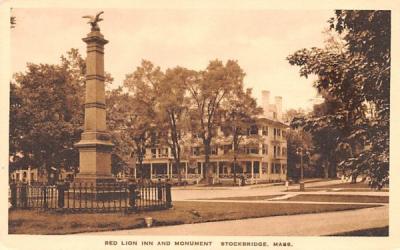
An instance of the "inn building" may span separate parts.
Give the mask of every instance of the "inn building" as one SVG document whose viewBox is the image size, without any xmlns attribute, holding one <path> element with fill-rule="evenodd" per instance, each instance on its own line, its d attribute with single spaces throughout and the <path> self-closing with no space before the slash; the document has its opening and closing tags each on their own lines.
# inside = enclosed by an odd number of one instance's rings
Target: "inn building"
<svg viewBox="0 0 400 250">
<path fill-rule="evenodd" d="M 239 147 L 236 164 L 236 174 L 237 178 L 245 178 L 247 183 L 265 183 L 286 180 L 287 176 L 287 146 L 286 133 L 288 126 L 282 122 L 282 97 L 278 96 L 274 98 L 274 103 L 270 103 L 270 91 L 262 91 L 262 104 L 263 112 L 258 118 L 257 124 L 252 125 L 247 131 L 243 141 Z M 143 169 L 141 172 L 134 170 L 134 174 L 137 179 L 142 176 L 147 179 L 158 180 L 164 180 L 169 179 L 174 181 L 178 179 L 178 170 L 174 165 L 174 161 L 170 149 L 165 146 L 157 146 L 146 149 L 143 162 Z M 232 182 L 233 178 L 233 159 L 232 140 L 231 136 L 225 136 L 219 128 L 217 134 L 220 139 L 216 140 L 212 146 L 210 161 L 214 183 Z M 198 183 L 203 178 L 204 164 L 205 158 L 201 141 L 191 134 L 192 139 L 189 145 L 183 145 L 185 153 L 182 155 L 181 164 L 181 178 L 189 183 Z"/>
</svg>

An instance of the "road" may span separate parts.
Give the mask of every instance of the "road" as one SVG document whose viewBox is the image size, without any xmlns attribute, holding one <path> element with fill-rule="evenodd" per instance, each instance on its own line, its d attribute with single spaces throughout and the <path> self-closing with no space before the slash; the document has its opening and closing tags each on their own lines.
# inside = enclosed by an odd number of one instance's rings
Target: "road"
<svg viewBox="0 0 400 250">
<path fill-rule="evenodd" d="M 86 234 L 107 235 L 178 235 L 204 236 L 208 235 L 217 236 L 311 236 L 330 235 L 345 232 L 370 228 L 383 227 L 388 225 L 388 205 L 385 206 L 355 210 L 314 214 L 309 214 L 285 216 L 280 216 L 240 220 L 178 225 L 177 226 L 159 227 L 140 229 L 106 232 L 88 233 Z"/>
</svg>

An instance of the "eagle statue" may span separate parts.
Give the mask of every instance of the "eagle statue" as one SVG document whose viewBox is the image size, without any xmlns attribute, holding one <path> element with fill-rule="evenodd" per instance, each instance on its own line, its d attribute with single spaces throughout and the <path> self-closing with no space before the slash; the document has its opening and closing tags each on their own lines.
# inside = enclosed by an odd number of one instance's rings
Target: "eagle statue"
<svg viewBox="0 0 400 250">
<path fill-rule="evenodd" d="M 104 19 L 100 18 L 100 15 L 104 13 L 104 11 L 100 11 L 102 12 L 98 12 L 95 16 L 92 16 L 86 15 L 81 18 L 89 18 L 89 21 L 88 22 L 91 26 L 91 30 L 94 31 L 99 31 L 100 29 L 98 25 L 96 24 Z"/>
</svg>

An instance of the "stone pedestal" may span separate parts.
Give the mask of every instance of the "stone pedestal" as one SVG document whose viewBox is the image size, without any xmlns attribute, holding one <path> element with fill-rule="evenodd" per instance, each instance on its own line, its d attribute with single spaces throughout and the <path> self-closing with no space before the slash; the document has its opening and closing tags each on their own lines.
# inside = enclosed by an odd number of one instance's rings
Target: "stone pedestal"
<svg viewBox="0 0 400 250">
<path fill-rule="evenodd" d="M 80 171 L 73 182 L 78 183 L 83 183 L 92 184 L 96 186 L 103 184 L 107 184 L 115 182 L 115 178 L 111 174 L 111 152 L 113 145 L 107 132 L 106 123 L 106 115 L 104 77 L 104 45 L 109 42 L 104 39 L 103 35 L 97 30 L 93 30 L 83 40 L 87 45 L 86 72 L 86 85 L 85 110 L 84 131 L 81 136 L 81 141 L 74 145 L 79 149 L 80 157 Z"/>
</svg>

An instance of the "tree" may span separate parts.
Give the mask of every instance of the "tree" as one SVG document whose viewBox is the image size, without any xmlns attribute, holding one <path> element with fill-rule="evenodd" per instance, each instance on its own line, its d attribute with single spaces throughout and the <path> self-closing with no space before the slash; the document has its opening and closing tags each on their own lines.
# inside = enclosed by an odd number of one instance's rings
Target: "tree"
<svg viewBox="0 0 400 250">
<path fill-rule="evenodd" d="M 155 67 L 151 62 L 143 60 L 141 66 L 136 69 L 132 74 L 128 74 L 124 82 L 124 86 L 128 91 L 128 93 L 120 94 L 122 93 L 117 94 L 119 101 L 114 104 L 109 113 L 115 115 L 114 117 L 110 117 L 115 124 L 113 125 L 120 135 L 120 137 L 131 150 L 132 148 L 131 156 L 134 156 L 139 164 L 139 168 L 142 180 L 144 177 L 143 161 L 147 146 L 150 146 L 150 139 L 155 130 L 156 126 L 155 120 L 156 114 L 156 97 L 157 89 L 163 76 L 163 74 L 159 67 Z"/>
<path fill-rule="evenodd" d="M 37 64 L 28 64 L 26 73 L 17 73 L 14 78 L 15 82 L 11 84 L 10 123 L 10 155 L 12 159 L 12 163 L 21 166 L 34 166 L 47 172 L 50 180 L 50 174 L 58 171 L 61 166 L 66 168 L 78 166 L 78 161 L 77 152 L 72 145 L 79 139 L 79 135 L 83 118 L 83 114 L 81 110 L 76 107 L 82 106 L 82 101 L 79 97 L 79 94 L 82 90 L 82 86 L 78 84 L 74 76 L 71 72 L 72 68 L 68 67 L 64 62 L 59 65 Z M 69 51 L 66 60 L 72 61 L 80 59 L 80 55 Z"/>
<path fill-rule="evenodd" d="M 185 86 L 195 79 L 195 72 L 181 67 L 175 67 L 177 68 L 167 70 L 157 89 L 158 92 L 157 97 L 157 106 L 158 108 L 156 117 L 158 121 L 159 134 L 163 134 L 165 135 L 161 140 L 168 145 L 171 150 L 175 166 L 178 171 L 178 181 L 180 184 L 182 180 L 181 171 L 181 156 L 183 136 L 187 126 L 186 118 L 187 118 L 188 101 L 185 95 L 186 90 Z"/>
<path fill-rule="evenodd" d="M 340 145 L 347 145 L 351 147 L 352 154 L 338 164 L 346 175 L 356 176 L 362 174 L 370 177 L 370 183 L 372 187 L 380 188 L 389 182 L 389 108 L 390 102 L 389 93 L 390 71 L 390 11 L 340 11 L 335 11 L 335 17 L 330 19 L 331 29 L 336 31 L 343 36 L 345 46 L 343 50 L 322 49 L 316 48 L 300 50 L 288 57 L 289 63 L 300 66 L 300 75 L 306 77 L 311 74 L 316 74 L 318 78 L 314 85 L 321 93 L 325 93 L 325 98 L 331 98 L 336 105 L 331 112 L 304 120 L 303 124 L 307 130 L 312 132 L 327 128 L 331 131 L 336 131 L 336 148 Z"/>
<path fill-rule="evenodd" d="M 233 93 L 229 97 L 224 106 L 223 114 L 223 118 L 222 129 L 225 135 L 230 135 L 232 139 L 231 138 L 230 144 L 233 145 L 232 152 L 233 150 L 233 180 L 236 185 L 236 172 L 237 158 L 240 146 L 242 143 L 253 144 L 259 144 L 259 139 L 256 135 L 251 138 L 247 137 L 247 131 L 253 126 L 257 124 L 257 116 L 262 113 L 262 108 L 258 107 L 255 99 L 251 95 L 251 88 L 244 91 L 242 86 L 233 90 Z"/>
<path fill-rule="evenodd" d="M 192 124 L 191 124 L 193 133 L 198 134 L 202 141 L 205 155 L 205 171 L 203 171 L 204 177 L 207 181 L 208 185 L 212 183 L 212 175 L 210 165 L 211 144 L 213 139 L 217 134 L 217 129 L 221 122 L 221 112 L 223 108 L 221 105 L 224 100 L 236 89 L 242 85 L 243 79 L 245 74 L 236 61 L 228 60 L 225 65 L 220 60 L 215 60 L 210 62 L 206 70 L 199 73 L 194 81 L 190 81 L 186 86 L 188 90 L 191 101 L 189 113 Z"/>
</svg>

